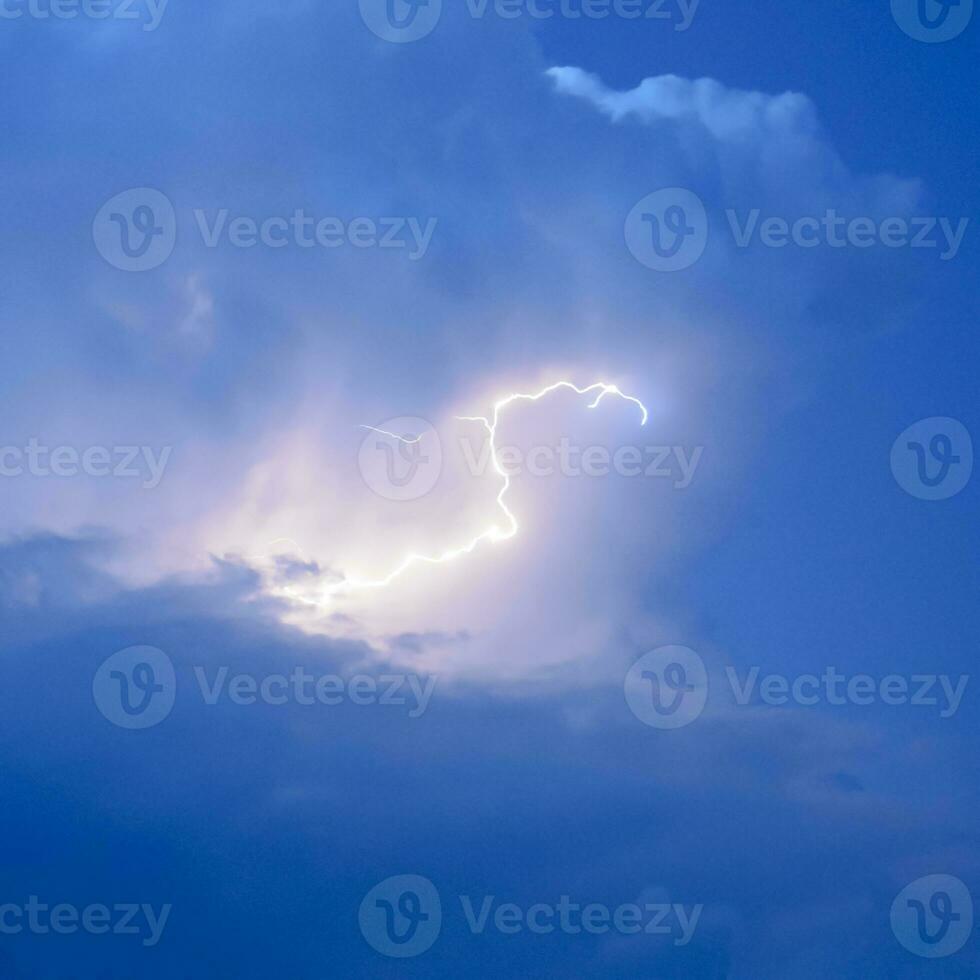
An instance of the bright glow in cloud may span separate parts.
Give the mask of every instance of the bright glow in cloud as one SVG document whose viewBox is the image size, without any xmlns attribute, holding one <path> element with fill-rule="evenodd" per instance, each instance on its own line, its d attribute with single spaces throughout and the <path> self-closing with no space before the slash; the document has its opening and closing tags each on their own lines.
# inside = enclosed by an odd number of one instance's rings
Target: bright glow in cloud
<svg viewBox="0 0 980 980">
<path fill-rule="evenodd" d="M 485 427 L 489 435 L 492 464 L 503 483 L 495 501 L 504 518 L 504 527 L 499 523 L 492 524 L 463 545 L 434 554 L 409 553 L 387 576 L 377 580 L 346 579 L 323 586 L 317 599 L 304 599 L 289 587 L 283 590 L 286 595 L 314 605 L 326 606 L 333 597 L 361 590 L 384 588 L 418 563 L 442 564 L 472 553 L 483 542 L 494 544 L 516 537 L 519 527 L 517 518 L 504 501 L 511 485 L 511 478 L 501 464 L 496 443 L 497 428 L 503 411 L 517 400 L 535 402 L 560 389 L 569 389 L 580 395 L 598 394 L 587 407 L 594 410 L 608 394 L 637 405 L 641 413 L 641 425 L 645 425 L 649 417 L 648 409 L 640 400 L 623 392 L 615 385 L 597 382 L 585 387 L 580 387 L 568 381 L 559 381 L 535 393 L 513 393 L 497 401 L 489 418 L 480 416 L 459 416 L 457 420 L 477 422 Z M 406 438 L 369 426 L 363 427 L 411 444 L 420 440 Z"/>
</svg>

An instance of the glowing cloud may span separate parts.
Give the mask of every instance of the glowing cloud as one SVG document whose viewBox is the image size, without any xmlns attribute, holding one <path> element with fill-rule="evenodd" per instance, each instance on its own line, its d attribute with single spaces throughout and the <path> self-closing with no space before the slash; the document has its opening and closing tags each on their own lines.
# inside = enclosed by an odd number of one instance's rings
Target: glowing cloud
<svg viewBox="0 0 980 980">
<path fill-rule="evenodd" d="M 569 389 L 580 395 L 598 394 L 587 408 L 596 409 L 604 398 L 611 395 L 635 404 L 641 412 L 641 425 L 645 425 L 649 416 L 648 410 L 640 400 L 624 393 L 615 385 L 598 382 L 586 387 L 579 387 L 569 381 L 559 381 L 533 394 L 513 393 L 496 402 L 490 417 L 472 416 L 458 416 L 457 420 L 481 423 L 489 434 L 493 466 L 503 483 L 495 501 L 505 520 L 491 525 L 463 545 L 434 554 L 411 553 L 403 558 L 387 576 L 376 580 L 362 580 L 346 579 L 322 587 L 318 600 L 300 600 L 319 605 L 334 597 L 358 591 L 385 588 L 416 564 L 443 564 L 472 553 L 481 543 L 496 543 L 512 539 L 519 530 L 518 520 L 504 500 L 511 486 L 511 479 L 500 463 L 496 441 L 497 429 L 502 411 L 518 400 L 535 402 L 560 389 Z M 362 427 L 410 444 L 418 442 L 421 437 L 409 439 L 369 426 Z M 286 589 L 287 594 L 300 599 L 292 590 Z"/>
</svg>

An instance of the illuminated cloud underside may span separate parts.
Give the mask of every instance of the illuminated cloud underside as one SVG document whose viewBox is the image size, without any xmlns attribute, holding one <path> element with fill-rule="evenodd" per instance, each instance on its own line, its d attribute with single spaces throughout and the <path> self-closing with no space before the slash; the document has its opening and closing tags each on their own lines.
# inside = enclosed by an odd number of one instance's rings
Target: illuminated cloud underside
<svg viewBox="0 0 980 980">
<path fill-rule="evenodd" d="M 624 393 L 615 385 L 598 382 L 583 388 L 567 381 L 559 381 L 534 394 L 514 393 L 496 402 L 491 418 L 461 416 L 456 418 L 462 421 L 478 422 L 484 425 L 489 435 L 493 464 L 503 483 L 495 501 L 505 519 L 504 524 L 494 523 L 463 545 L 432 555 L 413 553 L 408 555 L 384 578 L 373 580 L 346 579 L 323 586 L 317 599 L 304 599 L 290 589 L 283 590 L 291 597 L 313 605 L 329 605 L 329 599 L 363 590 L 385 588 L 416 564 L 444 564 L 471 553 L 482 543 L 498 543 L 515 537 L 519 529 L 517 518 L 506 504 L 505 499 L 512 480 L 500 464 L 496 442 L 496 434 L 501 414 L 506 407 L 517 401 L 538 401 L 554 391 L 567 388 L 581 395 L 598 394 L 587 408 L 595 409 L 608 394 L 637 405 L 641 413 L 641 425 L 645 425 L 649 416 L 648 410 L 640 400 Z M 421 437 L 412 440 L 368 426 L 364 427 L 407 443 L 418 442 Z"/>
</svg>

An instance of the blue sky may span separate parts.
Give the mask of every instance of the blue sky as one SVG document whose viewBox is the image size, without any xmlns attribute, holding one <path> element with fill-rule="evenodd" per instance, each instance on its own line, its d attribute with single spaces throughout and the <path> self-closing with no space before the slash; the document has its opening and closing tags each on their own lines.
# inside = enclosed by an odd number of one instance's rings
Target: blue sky
<svg viewBox="0 0 980 980">
<path fill-rule="evenodd" d="M 134 4 L 138 16 L 54 18 L 9 0 L 0 27 L 4 175 L 0 307 L 4 419 L 0 432 L 0 578 L 5 854 L 0 866 L 0 973 L 13 978 L 428 976 L 727 978 L 968 978 L 980 973 L 969 894 L 977 895 L 977 510 L 969 436 L 978 437 L 977 26 L 966 1 L 949 13 L 963 32 L 937 44 L 915 39 L 914 4 L 664 3 L 668 18 L 510 18 L 447 2 L 429 35 L 397 44 L 371 32 L 372 0 Z M 492 910 L 481 932 L 466 917 L 490 896 L 521 911 L 570 901 L 663 916 L 670 932 L 501 930 Z M 519 462 L 504 498 L 516 532 L 438 564 L 402 559 L 458 551 L 505 518 L 493 465 L 475 471 L 496 400 L 563 382 L 615 385 L 598 403 L 567 388 L 504 407 L 493 439 Z M 135 905 L 143 933 L 44 930 L 25 925 L 30 898 L 76 910 Z M 560 446 L 641 454 L 647 474 L 532 471 Z M 404 935 L 413 930 L 409 893 L 424 903 L 429 946 L 383 951 L 384 901 Z M 873 679 L 873 694 L 835 699 L 817 680 L 830 672 Z M 686 223 L 676 272 L 657 267 L 665 238 L 681 199 Z M 831 212 L 866 229 L 834 248 L 821 221 Z M 937 490 L 916 476 L 915 445 L 934 474 L 946 450 L 955 456 Z M 119 707 L 150 678 L 154 716 Z M 927 247 L 885 242 L 887 226 L 921 230 Z M 818 699 L 769 695 L 809 676 Z M 390 483 L 391 465 L 419 469 L 424 485 Z M 153 233 L 140 253 L 138 207 L 150 203 Z M 662 709 L 681 676 L 680 714 Z M 927 678 L 932 702 L 909 703 Z M 793 239 L 801 220 L 815 245 Z"/>
</svg>

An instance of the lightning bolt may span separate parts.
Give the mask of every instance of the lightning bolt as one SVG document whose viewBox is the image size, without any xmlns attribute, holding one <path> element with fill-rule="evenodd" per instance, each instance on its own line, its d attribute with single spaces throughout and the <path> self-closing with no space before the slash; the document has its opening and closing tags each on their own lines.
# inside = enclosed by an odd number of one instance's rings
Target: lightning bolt
<svg viewBox="0 0 980 980">
<path fill-rule="evenodd" d="M 641 412 L 641 425 L 646 425 L 649 415 L 647 408 L 640 400 L 623 392 L 615 385 L 598 382 L 586 387 L 580 387 L 568 381 L 559 381 L 535 393 L 513 393 L 497 401 L 490 416 L 457 416 L 457 420 L 480 423 L 484 426 L 489 436 L 493 465 L 502 482 L 496 498 L 496 504 L 503 517 L 503 521 L 492 524 L 465 544 L 433 555 L 414 553 L 408 555 L 385 577 L 375 580 L 360 580 L 348 579 L 322 587 L 322 600 L 357 591 L 385 588 L 417 564 L 443 564 L 472 553 L 483 543 L 495 544 L 514 538 L 520 529 L 517 518 L 507 505 L 505 499 L 511 486 L 511 478 L 500 463 L 496 442 L 497 430 L 501 415 L 507 407 L 518 401 L 536 402 L 561 389 L 569 389 L 582 396 L 597 395 L 587 408 L 595 410 L 606 396 L 614 396 L 636 405 Z M 411 445 L 423 438 L 409 439 L 369 426 L 361 426 Z"/>
<path fill-rule="evenodd" d="M 414 439 L 409 439 L 386 430 L 366 425 L 361 425 L 360 428 L 393 438 L 400 442 L 409 445 L 419 444 L 424 436 L 419 436 Z"/>
</svg>

